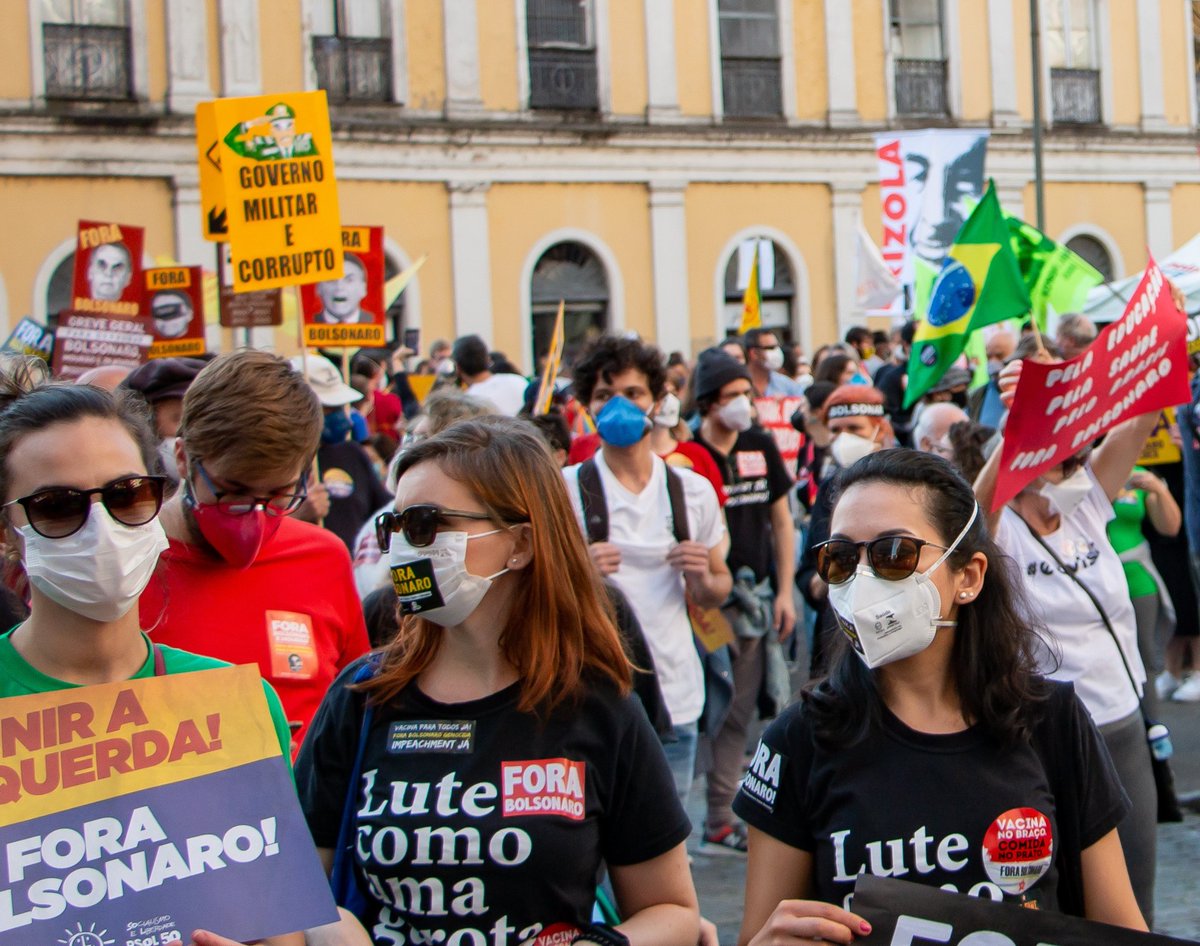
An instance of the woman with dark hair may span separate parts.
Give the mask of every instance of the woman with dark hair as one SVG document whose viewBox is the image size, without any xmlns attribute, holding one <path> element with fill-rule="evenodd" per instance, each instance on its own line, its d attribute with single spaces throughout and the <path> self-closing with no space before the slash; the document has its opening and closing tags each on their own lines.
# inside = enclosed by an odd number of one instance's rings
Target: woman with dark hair
<svg viewBox="0 0 1200 946">
<path fill-rule="evenodd" d="M 151 642 L 139 623 L 138 602 L 168 542 L 158 518 L 166 478 L 150 474 L 158 453 L 146 403 L 132 391 L 109 392 L 93 386 L 48 383 L 44 362 L 9 355 L 0 361 L 0 508 L 7 569 L 23 572 L 29 595 L 29 617 L 0 634 L 0 698 L 229 666 L 224 662 Z M 276 693 L 263 683 L 283 758 L 290 758 L 290 731 Z M 303 936 L 294 932 L 264 942 L 297 945 Z M 201 934 L 196 942 L 217 942 Z"/>
<path fill-rule="evenodd" d="M 853 379 L 860 376 L 860 363 L 852 356 L 840 351 L 825 355 L 814 374 L 814 382 L 827 381 L 837 386 L 855 383 Z M 864 379 L 861 383 L 869 385 Z"/>
<path fill-rule="evenodd" d="M 700 923 L 683 843 L 690 831 L 656 735 L 630 692 L 630 666 L 567 496 L 561 473 L 536 433 L 523 421 L 498 417 L 462 422 L 409 448 L 400 460 L 395 510 L 378 517 L 380 546 L 387 552 L 402 614 L 400 632 L 373 667 L 368 659 L 349 666 L 329 691 L 297 760 L 298 788 L 313 836 L 334 879 L 349 867 L 365 901 L 359 916 L 378 944 L 474 941 L 516 946 L 539 937 L 620 946 L 695 946 Z M 590 925 L 596 877 L 602 862 L 607 865 L 624 921 L 615 927 Z"/>
<path fill-rule="evenodd" d="M 970 485 L 944 459 L 899 448 L 868 455 L 842 474 L 828 540 L 818 548 L 819 566 L 842 634 L 829 676 L 812 687 L 765 731 L 734 808 L 751 828 L 741 944 L 845 942 L 870 930 L 848 907 L 859 873 L 889 876 L 1145 930 L 1126 872 L 1116 826 L 1129 808 L 1098 734 L 1069 684 L 1048 682 L 1034 672 L 1041 639 L 1027 623 L 1018 580 L 990 536 Z M 1018 819 L 1026 841 L 1018 855 L 995 839 Z"/>
</svg>

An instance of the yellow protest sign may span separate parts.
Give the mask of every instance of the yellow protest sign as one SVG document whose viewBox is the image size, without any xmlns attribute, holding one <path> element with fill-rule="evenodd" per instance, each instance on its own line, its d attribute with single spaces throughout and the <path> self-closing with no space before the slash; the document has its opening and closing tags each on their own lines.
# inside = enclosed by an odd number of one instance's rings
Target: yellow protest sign
<svg viewBox="0 0 1200 946">
<path fill-rule="evenodd" d="M 343 272 L 342 238 L 326 95 L 324 91 L 224 99 L 213 102 L 220 147 L 221 172 L 225 191 L 234 288 L 240 292 L 341 279 Z"/>
<path fill-rule="evenodd" d="M 1148 466 L 1179 462 L 1182 458 L 1180 447 L 1172 435 L 1175 422 L 1174 408 L 1166 408 L 1159 416 L 1154 429 L 1143 445 L 1142 452 L 1137 462 L 1140 466 Z"/>
<path fill-rule="evenodd" d="M 228 235 L 225 190 L 221 167 L 221 145 L 213 101 L 197 104 L 195 122 L 201 196 L 202 233 L 205 239 L 217 242 L 228 242 Z"/>
</svg>

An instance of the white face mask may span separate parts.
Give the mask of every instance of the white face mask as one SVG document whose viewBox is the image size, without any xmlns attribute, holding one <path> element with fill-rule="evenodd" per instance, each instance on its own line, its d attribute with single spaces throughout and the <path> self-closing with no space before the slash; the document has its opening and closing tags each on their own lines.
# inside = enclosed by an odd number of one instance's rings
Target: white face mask
<svg viewBox="0 0 1200 946">
<path fill-rule="evenodd" d="M 660 402 L 658 411 L 654 418 L 654 424 L 668 429 L 673 428 L 679 423 L 681 410 L 680 400 L 674 393 L 666 393 Z"/>
<path fill-rule="evenodd" d="M 1056 484 L 1048 482 L 1043 485 L 1039 491 L 1049 502 L 1053 511 L 1057 512 L 1062 518 L 1069 518 L 1080 506 L 1092 490 L 1092 481 L 1085 467 L 1080 466 L 1071 476 Z"/>
<path fill-rule="evenodd" d="M 402 614 L 416 614 L 444 627 L 457 626 L 473 613 L 491 586 L 493 580 L 507 572 L 507 568 L 486 577 L 472 575 L 466 571 L 465 559 L 468 540 L 496 534 L 503 530 L 493 530 L 485 533 L 439 532 L 431 545 L 419 548 L 412 546 L 401 535 L 393 536 L 389 552 L 390 571 Z"/>
<path fill-rule="evenodd" d="M 749 397 L 745 395 L 739 395 L 718 409 L 717 416 L 726 428 L 739 432 L 744 432 L 752 426 L 753 410 Z"/>
<path fill-rule="evenodd" d="M 830 445 L 830 452 L 837 465 L 843 469 L 847 469 L 859 460 L 875 451 L 878 445 L 875 440 L 866 438 L 849 432 L 843 432 L 836 435 Z"/>
<path fill-rule="evenodd" d="M 101 503 L 93 503 L 83 528 L 71 535 L 61 538 L 45 538 L 26 525 L 18 529 L 24 540 L 24 566 L 31 584 L 49 599 L 74 612 L 97 622 L 110 622 L 119 619 L 132 609 L 151 578 L 161 553 L 169 547 L 167 537 L 157 518 L 141 526 L 129 527 L 115 521 Z"/>
<path fill-rule="evenodd" d="M 767 368 L 772 371 L 777 371 L 781 369 L 784 363 L 784 353 L 780 347 L 775 347 L 765 351 L 764 361 Z"/>
<path fill-rule="evenodd" d="M 163 439 L 159 444 L 158 451 L 159 458 L 164 474 L 175 484 L 179 484 L 180 478 L 175 457 L 176 436 Z"/>
<path fill-rule="evenodd" d="M 890 581 L 877 577 L 866 563 L 860 564 L 850 580 L 829 587 L 829 599 L 839 626 L 868 668 L 874 669 L 919 653 L 932 644 L 938 627 L 952 627 L 957 622 L 940 620 L 941 596 L 930 578 L 958 545 L 974 523 L 979 511 L 976 504 L 969 521 L 950 546 L 925 573 L 917 572 L 900 581 Z"/>
</svg>

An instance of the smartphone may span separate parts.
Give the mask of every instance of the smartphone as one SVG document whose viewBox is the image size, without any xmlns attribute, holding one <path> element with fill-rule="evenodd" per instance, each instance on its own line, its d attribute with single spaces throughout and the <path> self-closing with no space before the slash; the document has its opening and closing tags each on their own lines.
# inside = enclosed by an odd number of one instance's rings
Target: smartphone
<svg viewBox="0 0 1200 946">
<path fill-rule="evenodd" d="M 403 334 L 403 346 L 411 350 L 414 356 L 420 355 L 420 328 L 405 328 Z"/>
</svg>

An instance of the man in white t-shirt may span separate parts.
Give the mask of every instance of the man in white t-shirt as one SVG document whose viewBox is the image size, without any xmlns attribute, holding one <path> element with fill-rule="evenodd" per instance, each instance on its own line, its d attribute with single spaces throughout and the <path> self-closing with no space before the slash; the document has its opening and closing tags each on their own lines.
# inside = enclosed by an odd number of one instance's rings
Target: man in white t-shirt
<svg viewBox="0 0 1200 946">
<path fill-rule="evenodd" d="M 456 340 L 452 350 L 452 357 L 461 380 L 466 386 L 466 393 L 491 403 L 499 413 L 516 417 L 524 404 L 524 397 L 528 382 L 525 378 L 514 374 L 502 373 L 494 374 L 490 369 L 490 354 L 486 343 L 477 335 L 467 335 Z"/>
<path fill-rule="evenodd" d="M 681 800 L 686 801 L 694 771 L 698 721 L 705 701 L 704 676 L 687 613 L 687 598 L 702 609 L 720 606 L 729 595 L 733 581 L 725 562 L 727 539 L 723 517 L 712 484 L 689 469 L 671 468 L 681 482 L 689 539 L 677 542 L 665 462 L 653 453 L 647 434 L 665 388 L 665 365 L 660 351 L 635 339 L 606 336 L 599 338 L 574 367 L 575 394 L 596 420 L 602 446 L 593 457 L 607 513 L 607 540 L 591 542 L 589 552 L 600 573 L 624 591 L 642 625 L 674 731 L 663 744 Z M 584 531 L 588 532 L 580 490 L 580 465 L 563 470 L 570 498 Z"/>
</svg>

